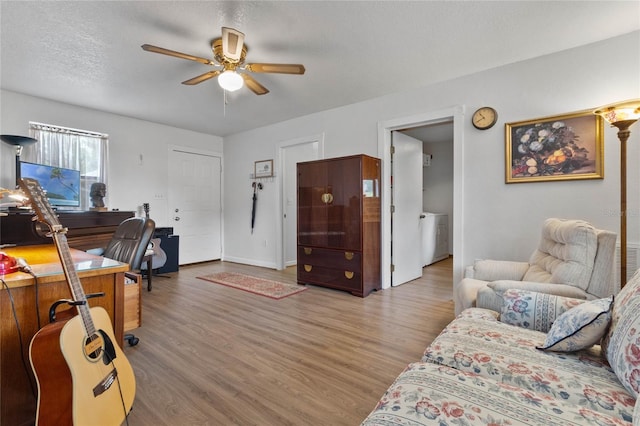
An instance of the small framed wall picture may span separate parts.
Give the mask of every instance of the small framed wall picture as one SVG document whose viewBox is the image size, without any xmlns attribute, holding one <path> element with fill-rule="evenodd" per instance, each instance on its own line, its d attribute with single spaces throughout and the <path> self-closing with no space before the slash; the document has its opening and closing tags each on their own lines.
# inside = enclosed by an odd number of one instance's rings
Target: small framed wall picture
<svg viewBox="0 0 640 426">
<path fill-rule="evenodd" d="M 273 159 L 268 160 L 255 161 L 254 168 L 254 178 L 270 177 L 274 176 L 273 175 Z"/>
</svg>

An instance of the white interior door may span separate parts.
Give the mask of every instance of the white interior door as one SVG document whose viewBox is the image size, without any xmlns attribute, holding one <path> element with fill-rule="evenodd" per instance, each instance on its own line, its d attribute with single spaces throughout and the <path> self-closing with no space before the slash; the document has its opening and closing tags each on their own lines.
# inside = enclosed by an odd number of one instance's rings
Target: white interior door
<svg viewBox="0 0 640 426">
<path fill-rule="evenodd" d="M 284 169 L 283 186 L 283 218 L 284 262 L 285 266 L 291 266 L 297 264 L 297 163 L 307 161 L 318 159 L 318 141 L 298 144 L 284 147 L 282 153 L 282 157 Z"/>
<path fill-rule="evenodd" d="M 169 211 L 174 229 L 174 234 L 179 235 L 179 264 L 185 264 L 220 259 L 221 255 L 221 156 L 190 152 L 178 149 L 172 149 L 169 154 Z"/>
<path fill-rule="evenodd" d="M 391 254 L 393 269 L 391 283 L 396 286 L 415 279 L 422 276 L 422 247 L 421 240 L 422 230 L 420 217 L 422 213 L 422 142 L 405 134 L 394 131 L 392 135 L 392 145 L 395 150 L 392 157 L 392 201 L 394 208 L 392 215 L 392 250 Z"/>
</svg>

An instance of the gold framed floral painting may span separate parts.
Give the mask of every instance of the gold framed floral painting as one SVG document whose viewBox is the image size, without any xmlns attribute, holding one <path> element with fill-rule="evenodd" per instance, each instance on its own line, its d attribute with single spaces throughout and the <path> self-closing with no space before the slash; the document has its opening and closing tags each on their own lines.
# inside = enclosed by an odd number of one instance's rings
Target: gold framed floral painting
<svg viewBox="0 0 640 426">
<path fill-rule="evenodd" d="M 601 179 L 604 177 L 603 158 L 603 134 L 604 126 L 602 117 L 593 114 L 591 109 L 567 114 L 505 124 L 506 152 L 506 183 L 516 183 L 561 180 Z"/>
</svg>

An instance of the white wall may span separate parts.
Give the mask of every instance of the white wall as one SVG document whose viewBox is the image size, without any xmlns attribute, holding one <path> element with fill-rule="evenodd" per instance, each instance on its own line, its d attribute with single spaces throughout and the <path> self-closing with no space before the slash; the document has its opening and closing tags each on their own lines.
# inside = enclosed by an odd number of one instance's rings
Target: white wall
<svg viewBox="0 0 640 426">
<path fill-rule="evenodd" d="M 540 225 L 545 218 L 552 216 L 584 219 L 603 229 L 618 230 L 619 192 L 619 145 L 615 130 L 607 127 L 605 133 L 605 179 L 505 185 L 504 180 L 504 160 L 505 150 L 504 123 L 520 121 L 593 108 L 608 103 L 640 96 L 640 31 L 623 36 L 559 53 L 498 68 L 429 86 L 311 115 L 226 137 L 224 143 L 226 171 L 225 180 L 225 257 L 246 258 L 257 264 L 275 266 L 276 212 L 276 193 L 279 180 L 267 186 L 261 195 L 256 231 L 251 236 L 249 226 L 250 202 L 250 175 L 255 159 L 276 158 L 276 145 L 281 141 L 321 133 L 325 134 L 325 158 L 360 153 L 377 156 L 377 122 L 450 108 L 459 105 L 465 108 L 463 152 L 464 169 L 463 184 L 463 206 L 455 206 L 462 214 L 463 231 L 462 266 L 477 258 L 492 258 L 526 260 L 538 241 Z M 632 167 L 628 174 L 629 242 L 638 242 L 639 224 L 639 175 L 636 167 Z M 486 131 L 478 131 L 470 124 L 470 115 L 475 109 L 487 105 L 493 106 L 499 113 L 499 124 Z M 629 140 L 628 159 L 640 159 L 640 125 L 636 125 Z M 261 243 L 269 240 L 267 248 Z"/>
<path fill-rule="evenodd" d="M 168 145 L 176 145 L 222 152 L 223 147 L 222 138 L 95 110 L 87 109 L 3 90 L 0 93 L 0 134 L 28 135 L 29 121 L 39 122 L 109 134 L 109 148 L 110 164 L 106 203 L 108 208 L 133 211 L 143 214 L 139 207 L 145 202 L 150 203 L 150 215 L 156 222 L 156 226 L 172 226 L 167 209 L 168 166 Z M 14 148 L 4 143 L 0 143 L 0 186 L 11 187 L 15 185 Z M 139 164 L 139 154 L 143 156 L 142 164 Z"/>
<path fill-rule="evenodd" d="M 179 145 L 221 152 L 224 144 L 224 227 L 223 258 L 276 268 L 277 208 L 276 201 L 280 177 L 266 183 L 259 196 L 255 231 L 250 234 L 251 194 L 250 176 L 255 160 L 277 159 L 277 143 L 324 133 L 325 158 L 361 153 L 378 156 L 377 123 L 460 106 L 465 108 L 463 151 L 464 176 L 455 176 L 463 180 L 463 205 L 455 207 L 462 215 L 463 231 L 462 266 L 476 258 L 527 259 L 538 239 L 539 228 L 544 218 L 552 216 L 582 218 L 603 229 L 618 230 L 619 190 L 619 145 L 615 130 L 608 127 L 605 132 L 605 180 L 518 184 L 504 185 L 504 123 L 524 120 L 592 108 L 608 103 L 640 96 L 640 31 L 622 37 L 416 89 L 291 120 L 227 137 L 221 138 L 98 111 L 85 109 L 1 90 L 0 134 L 27 134 L 29 120 L 108 133 L 111 141 L 110 156 L 109 207 L 133 211 L 144 202 L 151 202 L 151 214 L 160 226 L 171 226 L 166 206 L 168 145 Z M 629 243 L 638 242 L 640 209 L 637 160 L 640 156 L 640 124 L 632 127 L 628 153 L 630 166 L 628 174 Z M 469 122 L 472 111 L 486 104 L 499 111 L 499 124 L 487 131 L 477 131 Z M 7 144 L 0 144 L 0 185 L 11 186 L 13 182 L 13 151 Z M 140 152 L 144 155 L 143 165 L 136 164 Z M 281 170 L 277 161 L 273 170 Z"/>
</svg>

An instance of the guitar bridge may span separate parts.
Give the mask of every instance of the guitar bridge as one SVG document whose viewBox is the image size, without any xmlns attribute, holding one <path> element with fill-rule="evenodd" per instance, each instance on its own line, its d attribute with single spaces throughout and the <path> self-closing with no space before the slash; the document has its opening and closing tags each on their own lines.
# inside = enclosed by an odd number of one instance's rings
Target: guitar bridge
<svg viewBox="0 0 640 426">
<path fill-rule="evenodd" d="M 94 398 L 100 395 L 110 388 L 115 381 L 117 376 L 117 370 L 114 368 L 93 390 Z"/>
</svg>

